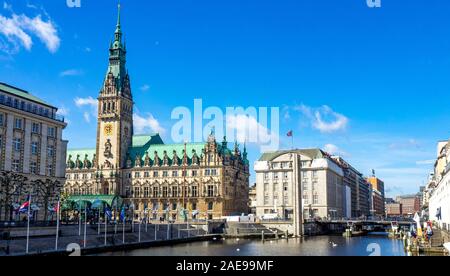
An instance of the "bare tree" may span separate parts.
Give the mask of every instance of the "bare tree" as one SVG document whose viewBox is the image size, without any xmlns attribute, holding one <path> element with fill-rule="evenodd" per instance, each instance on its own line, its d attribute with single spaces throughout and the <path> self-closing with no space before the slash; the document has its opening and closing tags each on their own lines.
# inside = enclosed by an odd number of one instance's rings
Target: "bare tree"
<svg viewBox="0 0 450 276">
<path fill-rule="evenodd" d="M 10 172 L 2 171 L 0 174 L 0 208 L 4 206 L 5 210 L 4 211 L 4 219 L 12 220 L 12 200 L 14 195 L 22 196 L 18 192 L 22 191 L 26 184 L 28 180 L 24 175 L 17 174 Z M 1 208 L 0 211 L 1 214 Z"/>
<path fill-rule="evenodd" d="M 58 196 L 58 193 L 60 189 L 60 184 L 62 183 L 57 180 L 54 181 L 50 179 L 45 179 L 45 181 L 38 179 L 40 180 L 33 181 L 34 191 L 36 192 L 38 200 L 43 204 L 44 212 L 44 220 L 47 220 L 48 211 L 48 207 L 49 207 L 52 200 Z"/>
</svg>

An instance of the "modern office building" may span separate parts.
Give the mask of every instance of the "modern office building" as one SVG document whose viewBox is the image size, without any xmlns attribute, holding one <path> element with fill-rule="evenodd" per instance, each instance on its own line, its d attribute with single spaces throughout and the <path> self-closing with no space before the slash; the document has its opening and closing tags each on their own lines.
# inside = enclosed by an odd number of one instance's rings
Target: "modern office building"
<svg viewBox="0 0 450 276">
<path fill-rule="evenodd" d="M 421 210 L 420 206 L 421 208 L 420 198 L 417 194 L 414 194 L 410 195 L 405 195 L 397 197 L 396 201 L 402 205 L 402 215 L 405 216 L 413 217 L 415 214 L 420 212 Z"/>
<path fill-rule="evenodd" d="M 366 217 L 370 215 L 369 206 L 369 192 L 368 185 L 362 173 L 361 173 L 347 162 L 341 157 L 336 157 L 332 157 L 343 170 L 344 172 L 344 176 L 343 181 L 345 185 L 351 189 L 351 209 L 350 216 L 346 216 L 349 218 L 353 218 Z"/>
</svg>

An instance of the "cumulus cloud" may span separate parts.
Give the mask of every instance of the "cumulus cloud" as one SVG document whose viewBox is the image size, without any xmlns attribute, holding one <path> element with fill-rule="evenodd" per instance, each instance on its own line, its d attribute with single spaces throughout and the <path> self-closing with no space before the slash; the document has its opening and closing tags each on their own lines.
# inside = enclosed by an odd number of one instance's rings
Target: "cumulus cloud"
<svg viewBox="0 0 450 276">
<path fill-rule="evenodd" d="M 158 133 L 163 135 L 166 131 L 161 125 L 159 121 L 151 114 L 147 114 L 144 116 L 140 116 L 140 115 L 136 113 L 133 115 L 134 129 L 135 133 L 138 134 L 143 134 L 147 132 Z"/>
<path fill-rule="evenodd" d="M 97 116 L 98 110 L 98 100 L 93 98 L 89 96 L 90 97 L 85 98 L 81 98 L 77 97 L 74 101 L 75 101 L 75 105 L 84 112 L 83 114 L 84 120 L 88 123 L 92 122 L 91 121 L 91 116 L 95 118 Z M 84 110 L 88 107 L 89 111 Z"/>
<path fill-rule="evenodd" d="M 240 143 L 252 143 L 261 146 L 261 151 L 278 150 L 280 142 L 279 132 L 273 129 L 272 130 L 267 127 L 259 122 L 254 116 L 250 116 L 243 114 L 238 114 L 236 115 L 230 115 L 226 117 L 226 121 L 227 133 L 229 139 L 233 139 Z M 236 133 L 235 138 L 227 131 L 232 131 Z"/>
<path fill-rule="evenodd" d="M 344 157 L 348 154 L 347 153 L 343 151 L 337 146 L 333 144 L 326 144 L 323 149 L 323 150 L 331 155 L 336 155 Z"/>
<path fill-rule="evenodd" d="M 81 98 L 77 97 L 75 100 L 75 103 L 77 107 L 89 106 L 93 107 L 97 107 L 98 105 L 98 100 L 95 99 L 90 96 L 86 98 Z"/>
<path fill-rule="evenodd" d="M 64 107 L 60 107 L 57 112 L 58 115 L 63 116 L 67 116 L 69 113 L 69 109 L 68 109 Z"/>
<path fill-rule="evenodd" d="M 325 105 L 321 107 L 317 108 L 310 107 L 303 104 L 294 108 L 294 109 L 300 112 L 310 120 L 310 123 L 313 128 L 318 130 L 323 133 L 331 133 L 343 130 L 345 130 L 350 120 L 345 116 L 332 110 L 329 106 Z"/>
<path fill-rule="evenodd" d="M 46 47 L 51 53 L 55 53 L 59 48 L 61 40 L 60 40 L 55 23 L 50 18 L 46 20 L 42 19 L 42 15 L 40 14 L 34 17 L 30 17 L 23 14 L 20 15 L 13 13 L 11 5 L 4 2 L 3 7 L 5 9 L 12 12 L 11 16 L 7 17 L 0 15 L 0 36 L 3 36 L 7 40 L 2 42 L 0 50 L 12 54 L 18 52 L 22 47 L 29 51 L 30 51 L 33 45 L 33 37 L 37 37 Z"/>
</svg>

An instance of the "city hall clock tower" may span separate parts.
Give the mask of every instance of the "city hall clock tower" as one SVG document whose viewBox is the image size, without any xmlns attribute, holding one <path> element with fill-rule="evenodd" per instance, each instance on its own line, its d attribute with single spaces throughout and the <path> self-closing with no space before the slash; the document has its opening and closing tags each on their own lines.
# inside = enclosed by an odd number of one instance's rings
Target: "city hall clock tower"
<svg viewBox="0 0 450 276">
<path fill-rule="evenodd" d="M 130 84 L 130 78 L 126 68 L 126 46 L 122 39 L 122 34 L 120 18 L 120 4 L 114 40 L 109 46 L 109 64 L 104 83 L 98 98 L 98 118 L 97 137 L 96 158 L 97 166 L 104 171 L 111 170 L 110 176 L 114 170 L 118 170 L 125 167 L 128 150 L 132 143 L 133 127 L 133 102 Z"/>
</svg>

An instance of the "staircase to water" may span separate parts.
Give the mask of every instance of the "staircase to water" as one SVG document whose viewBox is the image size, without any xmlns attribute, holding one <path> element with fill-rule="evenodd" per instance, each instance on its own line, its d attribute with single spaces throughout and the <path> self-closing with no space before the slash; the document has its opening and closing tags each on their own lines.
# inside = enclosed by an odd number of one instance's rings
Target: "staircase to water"
<svg viewBox="0 0 450 276">
<path fill-rule="evenodd" d="M 286 233 L 284 233 L 277 229 L 271 229 L 257 223 L 244 223 L 232 222 L 228 222 L 224 230 L 224 235 L 231 237 L 260 237 L 264 233 L 264 237 L 270 237 L 281 236 Z"/>
</svg>

